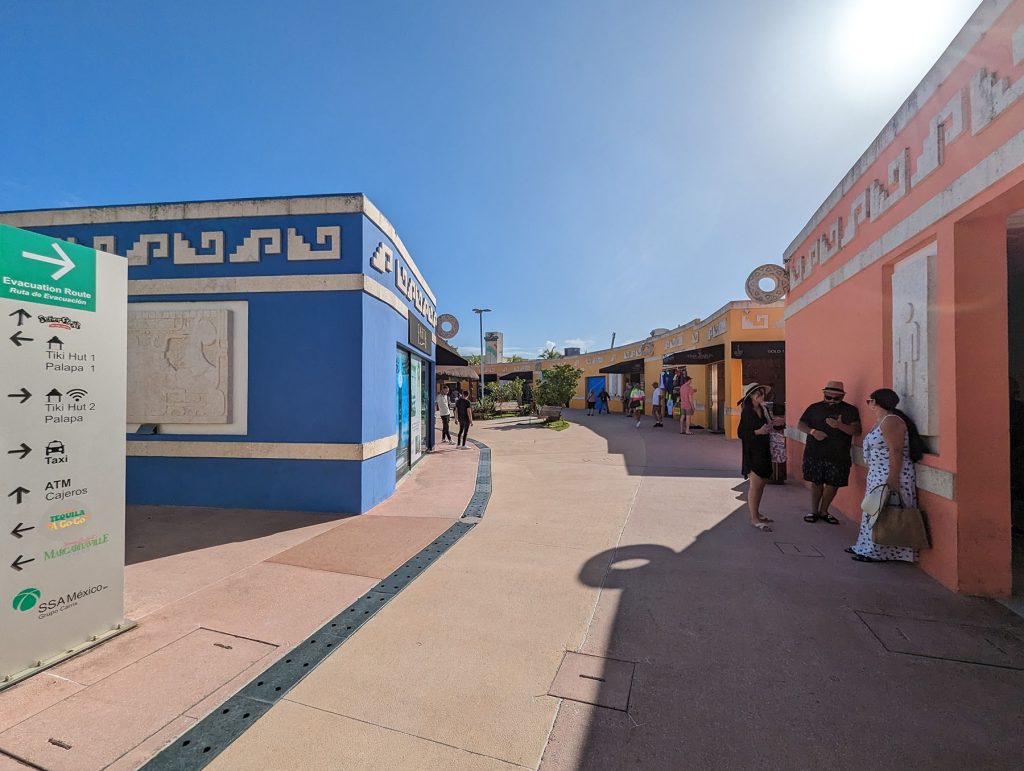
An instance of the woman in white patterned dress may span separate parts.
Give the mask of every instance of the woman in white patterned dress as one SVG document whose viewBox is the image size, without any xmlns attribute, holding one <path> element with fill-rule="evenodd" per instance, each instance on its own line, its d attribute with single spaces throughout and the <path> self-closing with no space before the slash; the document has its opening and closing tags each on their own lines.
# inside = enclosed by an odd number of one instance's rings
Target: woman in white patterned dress
<svg viewBox="0 0 1024 771">
<path fill-rule="evenodd" d="M 884 483 L 892 490 L 899 490 L 904 506 L 917 507 L 915 461 L 921 460 L 923 443 L 912 420 L 896 407 L 900 397 L 890 389 L 880 389 L 873 392 L 867 402 L 876 419 L 875 427 L 863 438 L 863 449 L 868 468 L 866 489 L 871 490 Z M 853 555 L 852 560 L 863 562 L 898 561 L 916 562 L 918 554 L 915 549 L 904 547 L 880 546 L 873 541 L 868 515 L 863 513 L 859 536 L 855 545 L 845 550 Z"/>
</svg>

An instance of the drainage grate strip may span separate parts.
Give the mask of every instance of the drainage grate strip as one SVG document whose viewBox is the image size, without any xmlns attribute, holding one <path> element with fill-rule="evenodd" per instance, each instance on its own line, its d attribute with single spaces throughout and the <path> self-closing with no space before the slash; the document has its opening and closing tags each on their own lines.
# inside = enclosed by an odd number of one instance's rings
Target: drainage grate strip
<svg viewBox="0 0 1024 771">
<path fill-rule="evenodd" d="M 331 653 L 339 647 L 402 590 L 472 529 L 476 524 L 457 521 L 412 558 L 267 669 L 226 702 L 196 723 L 191 729 L 165 748 L 142 767 L 147 771 L 173 771 L 203 768 L 225 749 Z M 469 439 L 481 451 L 477 479 L 477 489 L 462 516 L 482 517 L 490 496 L 490 449 L 480 441 Z"/>
</svg>

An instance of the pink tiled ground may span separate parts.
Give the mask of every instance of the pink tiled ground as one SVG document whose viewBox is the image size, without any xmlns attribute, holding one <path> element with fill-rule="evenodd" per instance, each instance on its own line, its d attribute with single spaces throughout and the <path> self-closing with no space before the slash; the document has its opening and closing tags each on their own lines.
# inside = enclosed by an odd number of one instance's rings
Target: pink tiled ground
<svg viewBox="0 0 1024 771">
<path fill-rule="evenodd" d="M 138 627 L 79 656 L 0 693 L 0 770 L 26 767 L 3 752 L 52 769 L 135 769 L 203 716 L 222 703 L 284 653 L 365 592 L 458 519 L 473 492 L 478 452 L 445 450 L 425 457 L 389 500 L 363 517 L 220 509 L 134 507 L 129 511 L 125 597 L 126 615 L 139 623 Z M 72 749 L 48 741 L 52 738 Z"/>
</svg>

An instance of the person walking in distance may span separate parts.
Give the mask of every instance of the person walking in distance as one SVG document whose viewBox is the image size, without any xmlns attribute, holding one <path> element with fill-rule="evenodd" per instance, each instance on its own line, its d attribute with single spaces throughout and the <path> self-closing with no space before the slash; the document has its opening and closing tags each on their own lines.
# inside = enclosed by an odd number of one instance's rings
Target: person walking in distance
<svg viewBox="0 0 1024 771">
<path fill-rule="evenodd" d="M 692 434 L 690 427 L 690 420 L 694 412 L 694 407 L 695 391 L 691 383 L 692 378 L 686 375 L 682 375 L 679 390 L 678 404 L 680 412 L 680 434 Z"/>
<path fill-rule="evenodd" d="M 856 407 L 844 401 L 845 391 L 842 381 L 829 381 L 823 389 L 823 400 L 811 405 L 805 410 L 798 423 L 798 428 L 807 435 L 803 458 L 803 479 L 811 484 L 811 512 L 804 516 L 804 522 L 813 523 L 820 519 L 830 524 L 839 524 L 839 520 L 829 512 L 829 508 L 839 488 L 847 485 L 852 464 L 851 455 L 852 439 L 861 433 L 860 414 Z"/>
<path fill-rule="evenodd" d="M 643 414 L 645 395 L 642 385 L 636 382 L 631 388 L 629 392 L 629 415 L 636 420 L 636 428 L 640 428 L 641 418 Z"/>
<path fill-rule="evenodd" d="M 441 390 L 441 394 L 437 402 L 439 413 L 442 423 L 442 443 L 453 444 L 450 432 L 450 421 L 452 413 L 448 397 L 448 386 L 443 386 Z"/>
<path fill-rule="evenodd" d="M 597 414 L 605 413 L 609 413 L 609 407 L 608 407 L 610 396 L 606 388 L 602 388 L 598 396 L 598 405 Z"/>
<path fill-rule="evenodd" d="M 665 390 L 660 382 L 652 383 L 653 392 L 652 395 L 652 413 L 655 419 L 654 427 L 663 427 L 663 417 Z"/>
<path fill-rule="evenodd" d="M 457 438 L 458 446 L 465 448 L 469 429 L 473 422 L 473 414 L 468 391 L 463 391 L 461 396 L 456 403 L 456 412 L 459 424 L 459 430 Z"/>
<path fill-rule="evenodd" d="M 589 416 L 593 416 L 597 398 L 595 389 L 591 388 L 588 392 L 586 397 L 587 415 Z"/>
</svg>

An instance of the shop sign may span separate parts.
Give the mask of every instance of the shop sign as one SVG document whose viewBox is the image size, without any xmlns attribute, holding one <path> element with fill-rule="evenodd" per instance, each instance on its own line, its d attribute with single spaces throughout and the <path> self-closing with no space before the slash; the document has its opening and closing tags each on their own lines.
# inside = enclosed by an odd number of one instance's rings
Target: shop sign
<svg viewBox="0 0 1024 771">
<path fill-rule="evenodd" d="M 720 344 L 703 348 L 677 352 L 670 355 L 663 363 L 669 366 L 682 365 L 699 365 L 708 364 L 724 360 L 725 354 L 724 344 Z"/>
<path fill-rule="evenodd" d="M 727 329 L 727 318 L 722 318 L 708 328 L 707 339 L 712 339 L 726 333 Z"/>
<path fill-rule="evenodd" d="M 428 356 L 433 356 L 433 348 L 430 329 L 422 323 L 411 313 L 409 316 L 409 333 L 408 340 L 409 344 L 421 351 Z"/>
<path fill-rule="evenodd" d="M 731 357 L 735 359 L 768 358 L 785 358 L 785 341 L 745 341 L 743 342 L 732 342 L 731 347 Z"/>
<path fill-rule="evenodd" d="M 5 445 L 0 450 L 0 519 L 6 524 L 0 544 L 0 623 L 5 641 L 0 647 L 0 687 L 17 681 L 70 651 L 124 628 L 123 607 L 127 315 L 127 259 L 49 237 L 0 225 L 0 322 L 5 340 L 0 352 L 0 422 Z"/>
</svg>

